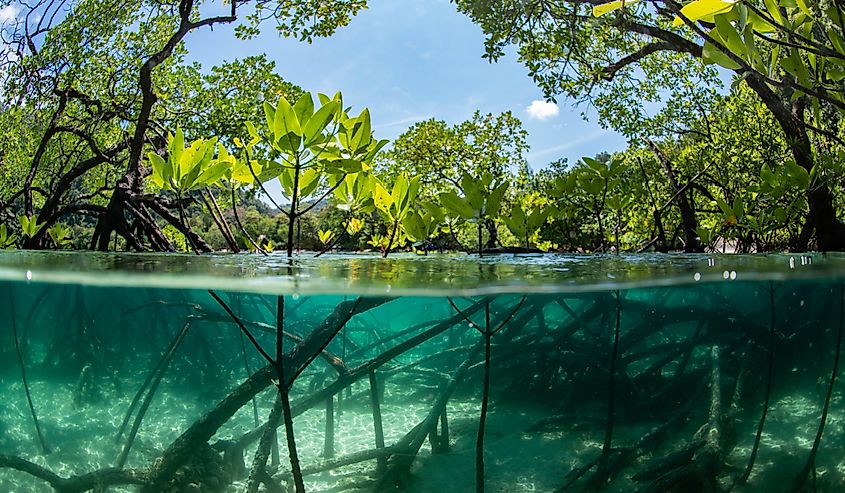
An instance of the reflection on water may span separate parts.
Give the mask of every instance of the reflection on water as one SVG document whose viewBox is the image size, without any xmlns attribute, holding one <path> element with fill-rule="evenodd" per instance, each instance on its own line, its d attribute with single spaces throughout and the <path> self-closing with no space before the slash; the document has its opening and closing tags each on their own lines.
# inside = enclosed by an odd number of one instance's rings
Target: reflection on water
<svg viewBox="0 0 845 493">
<path fill-rule="evenodd" d="M 414 296 L 477 295 L 511 293 L 552 293 L 662 286 L 726 280 L 780 281 L 836 278 L 845 272 L 845 254 L 777 255 L 570 255 L 566 254 L 473 256 L 461 255 L 422 255 L 400 254 L 384 259 L 374 254 L 327 255 L 319 258 L 306 254 L 290 260 L 282 255 L 194 255 L 68 252 L 0 251 L 0 280 L 47 282 L 84 285 L 184 289 L 216 289 L 269 294 L 340 294 Z"/>
</svg>

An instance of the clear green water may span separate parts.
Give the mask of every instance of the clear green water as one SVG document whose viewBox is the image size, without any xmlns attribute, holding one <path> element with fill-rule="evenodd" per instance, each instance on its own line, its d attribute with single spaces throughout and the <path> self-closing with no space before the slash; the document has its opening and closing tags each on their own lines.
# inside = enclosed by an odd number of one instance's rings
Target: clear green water
<svg viewBox="0 0 845 493">
<path fill-rule="evenodd" d="M 845 491 L 845 406 L 840 379 L 827 397 L 841 333 L 845 258 L 837 255 L 584 257 L 562 256 L 415 258 L 336 257 L 298 260 L 291 266 L 282 258 L 12 253 L 0 256 L 0 492 L 73 491 L 245 491 L 261 434 L 280 393 L 276 371 L 248 340 L 251 335 L 272 360 L 276 357 L 277 329 L 281 324 L 294 437 L 307 491 L 470 491 L 476 488 L 478 439 L 485 373 L 484 331 L 490 329 L 489 397 L 483 445 L 485 491 L 788 491 Z M 293 491 L 286 428 L 280 423 L 266 468 L 270 478 L 258 491 Z M 380 408 L 385 447 L 376 444 L 373 396 Z M 740 483 L 752 455 L 766 400 L 766 416 L 748 480 Z M 812 453 L 827 400 L 823 433 Z M 32 408 L 22 379 L 22 360 Z M 276 317 L 280 298 L 284 316 Z"/>
</svg>

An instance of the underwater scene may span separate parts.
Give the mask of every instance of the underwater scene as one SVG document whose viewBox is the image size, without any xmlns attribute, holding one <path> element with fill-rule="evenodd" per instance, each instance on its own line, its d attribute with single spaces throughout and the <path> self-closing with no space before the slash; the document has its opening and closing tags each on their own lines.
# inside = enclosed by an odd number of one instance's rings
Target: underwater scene
<svg viewBox="0 0 845 493">
<path fill-rule="evenodd" d="M 544 256 L 485 259 L 390 259 L 328 257 L 289 263 L 281 259 L 122 255 L 62 255 L 14 252 L 0 258 L 0 492 L 241 492 L 474 491 L 742 492 L 845 491 L 845 403 L 838 373 L 842 342 L 845 257 L 828 255 L 603 257 Z"/>
</svg>

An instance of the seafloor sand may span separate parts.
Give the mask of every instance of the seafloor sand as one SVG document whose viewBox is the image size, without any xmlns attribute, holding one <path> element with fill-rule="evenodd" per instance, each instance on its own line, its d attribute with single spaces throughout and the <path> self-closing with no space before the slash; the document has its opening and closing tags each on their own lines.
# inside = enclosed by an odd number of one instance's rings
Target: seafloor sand
<svg viewBox="0 0 845 493">
<path fill-rule="evenodd" d="M 133 393 L 126 389 L 124 395 L 75 409 L 72 404 L 73 383 L 59 384 L 36 379 L 30 385 L 46 437 L 53 450 L 48 456 L 40 456 L 22 387 L 13 374 L 0 377 L 0 453 L 21 455 L 66 477 L 113 465 L 121 447 L 113 439 Z M 548 427 L 541 432 L 526 431 L 551 411 L 538 404 L 491 406 L 486 435 L 487 490 L 493 492 L 551 491 L 560 486 L 569 470 L 600 454 L 602 434 L 600 426 L 589 425 Z M 817 427 L 821 401 L 817 392 L 807 394 L 779 396 L 772 404 L 754 473 L 748 485 L 735 491 L 780 491 L 805 460 Z M 440 493 L 475 489 L 475 443 L 479 408 L 478 397 L 461 397 L 449 402 L 451 451 L 433 456 L 425 443 L 414 465 L 408 491 L 416 493 Z M 214 402 L 163 384 L 150 409 L 135 443 L 127 466 L 143 467 Z M 373 448 L 372 416 L 362 384 L 356 385 L 336 419 L 335 451 L 337 456 Z M 845 453 L 843 449 L 843 420 L 841 396 L 835 396 L 818 460 L 819 491 L 845 491 Z M 422 419 L 428 411 L 431 395 L 408 396 L 407 387 L 388 384 L 382 408 L 386 443 L 391 445 Z M 308 491 L 344 491 L 367 490 L 375 460 L 306 477 Z M 322 459 L 325 410 L 314 408 L 294 420 L 301 462 L 306 466 Z M 0 492 L 50 492 L 51 488 L 25 474 L 0 469 Z M 739 471 L 744 467 L 754 436 L 757 410 L 753 410 L 727 465 Z M 216 438 L 233 438 L 253 427 L 252 406 L 246 406 L 220 432 Z M 700 423 L 690 422 L 651 457 L 645 455 L 623 473 L 628 475 L 640 465 L 678 445 L 695 431 Z M 620 422 L 614 437 L 615 443 L 631 443 L 656 423 L 643 423 L 633 427 Z M 606 491 L 633 491 L 637 484 L 625 478 L 617 478 Z M 273 395 L 269 391 L 259 400 L 259 415 L 267 416 Z M 287 457 L 284 440 L 280 440 L 281 469 L 285 470 Z M 244 491 L 243 481 L 232 484 L 225 491 Z M 251 448 L 246 455 L 248 465 L 254 452 Z M 113 492 L 134 490 L 113 488 Z"/>
</svg>

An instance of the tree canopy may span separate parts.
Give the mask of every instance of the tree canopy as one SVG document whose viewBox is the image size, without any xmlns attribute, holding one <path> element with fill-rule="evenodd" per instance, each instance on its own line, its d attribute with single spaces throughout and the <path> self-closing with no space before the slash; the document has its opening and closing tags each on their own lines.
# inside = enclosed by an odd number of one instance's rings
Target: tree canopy
<svg viewBox="0 0 845 493">
<path fill-rule="evenodd" d="M 841 6 L 790 0 L 604 2 L 597 0 L 458 0 L 455 5 L 486 32 L 485 56 L 496 62 L 512 47 L 546 98 L 595 106 L 600 123 L 628 137 L 630 146 L 623 152 L 554 163 L 536 173 L 527 166 L 527 133 L 514 113 L 481 114 L 453 124 L 434 118 L 414 124 L 389 145 L 372 132 L 379 115 L 345 106 L 341 95 L 315 95 L 286 81 L 264 55 L 224 61 L 209 67 L 186 63 L 185 40 L 197 30 L 229 23 L 246 43 L 266 26 L 304 42 L 336 32 L 367 6 L 365 0 L 307 0 L 215 2 L 193 1 L 110 3 L 84 0 L 44 1 L 18 5 L 18 16 L 2 28 L 5 45 L 0 62 L 0 126 L 7 136 L 0 145 L 0 247 L 159 250 L 269 250 L 283 244 L 289 256 L 297 248 L 374 248 L 386 255 L 396 249 L 627 251 L 652 250 L 837 250 L 845 248 L 845 226 L 840 219 L 845 145 L 841 137 L 845 64 Z M 277 181 L 283 197 L 268 197 L 269 181 Z"/>
</svg>

